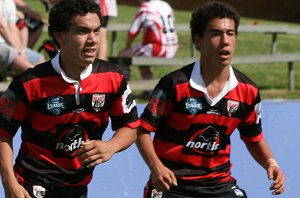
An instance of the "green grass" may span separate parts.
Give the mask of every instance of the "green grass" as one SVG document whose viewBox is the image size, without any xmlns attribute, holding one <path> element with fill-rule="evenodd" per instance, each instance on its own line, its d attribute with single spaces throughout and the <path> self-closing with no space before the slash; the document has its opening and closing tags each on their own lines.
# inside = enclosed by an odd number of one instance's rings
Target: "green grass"
<svg viewBox="0 0 300 198">
<path fill-rule="evenodd" d="M 283 63 L 279 64 L 236 65 L 236 67 L 250 77 L 258 86 L 261 90 L 262 99 L 280 98 L 287 99 L 300 99 L 300 63 L 294 63 L 294 70 L 295 88 L 294 92 L 291 92 L 287 89 L 288 85 L 288 69 L 287 63 Z M 237 44 L 236 55 L 266 54 L 270 54 L 271 50 L 271 34 L 255 33 L 239 33 Z M 287 53 L 300 52 L 300 35 L 278 35 L 277 40 L 277 53 Z M 117 18 L 111 20 L 110 23 L 130 23 L 133 18 L 136 11 L 137 11 L 137 7 L 132 6 L 118 5 L 119 15 Z M 180 47 L 176 56 L 177 57 L 187 57 L 191 55 L 190 44 L 190 34 L 188 29 L 186 33 L 179 33 Z M 250 24 L 257 22 L 261 25 L 280 25 L 300 27 L 300 24 L 292 23 L 286 23 L 275 21 L 265 20 L 250 18 L 241 18 L 241 24 Z M 175 10 L 176 20 L 177 23 L 189 23 L 191 11 L 181 11 Z M 155 78 L 158 78 L 173 70 L 177 67 L 153 67 L 153 69 Z M 41 11 L 45 17 L 47 17 L 47 13 L 41 3 L 37 0 L 27 0 L 25 1 L 35 9 Z M 117 50 L 122 49 L 125 43 L 126 36 L 126 32 L 120 32 L 118 35 Z M 133 79 L 141 79 L 135 66 L 132 70 L 132 75 Z M 48 38 L 48 36 L 45 32 L 36 46 L 38 47 L 43 39 Z M 109 33 L 108 40 L 110 41 L 111 38 Z M 139 42 L 138 38 L 135 43 Z M 200 56 L 197 51 L 197 56 Z"/>
</svg>

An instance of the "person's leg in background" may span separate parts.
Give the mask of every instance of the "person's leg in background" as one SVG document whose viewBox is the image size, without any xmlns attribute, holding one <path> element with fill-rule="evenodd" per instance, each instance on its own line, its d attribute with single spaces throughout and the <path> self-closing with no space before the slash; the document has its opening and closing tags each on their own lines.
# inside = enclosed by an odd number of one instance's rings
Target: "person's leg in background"
<svg viewBox="0 0 300 198">
<path fill-rule="evenodd" d="M 3 73 L 9 72 L 11 71 L 17 74 L 21 73 L 27 70 L 28 69 L 33 67 L 33 65 L 24 57 L 17 52 L 19 51 L 5 44 L 1 44 L 0 47 L 0 61 L 1 69 Z"/>
<path fill-rule="evenodd" d="M 109 17 L 107 16 L 103 16 L 103 21 L 101 25 L 100 34 L 100 44 L 98 52 L 98 54 L 97 58 L 105 60 L 107 59 L 107 27 L 109 19 Z"/>
</svg>

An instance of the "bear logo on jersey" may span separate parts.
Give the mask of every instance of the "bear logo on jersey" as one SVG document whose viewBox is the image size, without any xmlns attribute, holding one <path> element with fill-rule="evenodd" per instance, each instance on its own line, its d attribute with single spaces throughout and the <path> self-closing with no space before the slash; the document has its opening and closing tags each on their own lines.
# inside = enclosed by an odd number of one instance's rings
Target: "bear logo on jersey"
<svg viewBox="0 0 300 198">
<path fill-rule="evenodd" d="M 197 131 L 185 145 L 185 152 L 191 152 L 196 154 L 211 155 L 215 154 L 218 152 L 220 145 L 220 134 L 214 127 L 210 126 L 206 127 L 208 128 L 202 129 Z"/>
<path fill-rule="evenodd" d="M 85 129 L 78 125 L 76 125 L 72 127 L 74 128 L 69 129 L 71 128 L 66 129 L 60 133 L 60 135 L 58 138 L 55 148 L 56 150 L 55 155 L 56 157 L 67 156 L 73 157 L 80 148 L 82 143 L 86 141 L 88 138 L 88 133 Z"/>
</svg>

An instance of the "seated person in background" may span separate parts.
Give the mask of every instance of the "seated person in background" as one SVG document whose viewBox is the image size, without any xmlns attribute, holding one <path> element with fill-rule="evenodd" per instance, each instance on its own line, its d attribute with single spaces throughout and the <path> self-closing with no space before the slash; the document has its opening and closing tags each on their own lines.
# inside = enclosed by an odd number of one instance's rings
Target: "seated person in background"
<svg viewBox="0 0 300 198">
<path fill-rule="evenodd" d="M 14 47 L 6 44 L 7 43 L 0 43 L 0 62 L 1 68 L 0 66 L 1 73 L 6 73 L 12 71 L 18 74 L 28 69 L 28 68 L 32 68 L 33 66 L 27 59 L 25 54 L 24 51 L 21 51 Z M 10 41 L 14 39 L 11 35 L 7 30 L 6 26 L 4 23 L 2 16 L 0 14 L 0 36 L 8 43 L 12 43 L 14 42 Z"/>
<path fill-rule="evenodd" d="M 120 56 L 125 57 L 139 56 L 158 57 L 171 58 L 175 56 L 178 46 L 178 39 L 177 34 L 175 30 L 174 23 L 175 19 L 173 11 L 169 4 L 163 1 L 159 0 L 139 0 L 140 6 L 138 11 L 133 21 L 128 33 L 126 44 L 124 49 L 120 51 Z M 153 74 L 150 66 L 142 65 L 139 68 L 142 79 L 153 79 Z M 142 43 L 137 46 L 132 48 L 132 44 L 134 40 L 142 29 L 143 33 L 143 39 Z M 129 66 L 124 66 L 123 71 L 128 80 L 130 80 L 130 70 Z M 145 92 L 143 93 L 147 99 L 149 93 Z"/>
<path fill-rule="evenodd" d="M 25 54 L 24 57 L 26 57 L 31 64 L 34 65 L 38 64 L 44 61 L 44 57 L 42 55 L 35 51 L 29 48 L 25 48 L 22 44 L 19 32 L 19 30 L 16 25 L 17 18 L 16 13 L 16 6 L 13 0 L 4 0 L 1 5 L 2 9 L 0 11 L 0 15 L 2 16 L 2 20 L 3 24 L 2 28 L 4 28 L 3 32 L 6 32 L 6 38 L 1 35 L 0 36 L 0 44 L 3 45 L 8 45 L 17 49 L 20 53 Z"/>
<path fill-rule="evenodd" d="M 33 48 L 42 33 L 44 23 L 42 17 L 39 13 L 35 11 L 22 0 L 15 0 L 16 8 L 17 6 L 18 11 L 20 11 L 18 15 L 19 21 L 18 19 L 17 25 L 19 28 L 23 33 L 24 39 L 27 39 L 26 44 L 29 48 Z"/>
</svg>

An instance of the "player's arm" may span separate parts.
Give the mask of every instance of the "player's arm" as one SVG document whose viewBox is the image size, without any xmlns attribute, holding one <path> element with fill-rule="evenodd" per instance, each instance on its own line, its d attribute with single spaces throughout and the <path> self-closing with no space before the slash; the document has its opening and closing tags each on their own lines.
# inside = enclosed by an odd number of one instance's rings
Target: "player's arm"
<svg viewBox="0 0 300 198">
<path fill-rule="evenodd" d="M 134 37 L 133 37 L 129 35 L 128 35 L 126 40 L 125 47 L 123 48 L 127 49 L 131 48 L 132 44 L 134 40 Z"/>
<path fill-rule="evenodd" d="M 137 137 L 137 129 L 135 128 L 123 127 L 119 129 L 118 129 L 110 140 L 109 140 L 106 142 L 110 145 L 111 151 L 113 154 L 124 150 L 134 143 Z"/>
<path fill-rule="evenodd" d="M 85 166 L 89 168 L 93 167 L 99 164 L 107 161 L 111 159 L 114 154 L 123 150 L 127 148 L 132 144 L 133 144 L 136 139 L 137 135 L 136 134 L 136 129 L 127 127 L 123 127 L 119 129 L 118 129 L 110 140 L 106 141 L 97 140 L 93 140 L 87 141 L 82 144 L 82 147 L 77 154 L 78 156 L 78 160 L 80 161 L 81 165 Z"/>
<path fill-rule="evenodd" d="M 125 46 L 123 50 L 130 49 L 133 43 L 133 42 L 140 32 L 142 28 L 142 24 L 144 23 L 145 19 L 143 12 L 139 11 L 134 18 L 134 19 L 128 31 Z"/>
<path fill-rule="evenodd" d="M 138 135 L 136 143 L 137 146 L 141 155 L 148 166 L 151 172 L 151 179 L 153 187 L 157 190 L 163 192 L 170 189 L 173 186 L 177 186 L 177 183 L 176 178 L 173 172 L 163 165 L 156 153 L 153 145 L 151 135 L 150 137 L 150 132 L 143 128 L 144 127 L 139 127 L 138 130 Z"/>
<path fill-rule="evenodd" d="M 0 170 L 2 182 L 5 192 L 5 197 L 23 197 L 28 198 L 30 197 L 27 191 L 20 185 L 15 177 L 13 167 L 13 151 L 12 140 L 5 138 L 0 137 Z"/>
<path fill-rule="evenodd" d="M 274 181 L 271 185 L 270 190 L 273 190 L 272 194 L 274 195 L 283 193 L 285 189 L 285 175 L 274 158 L 274 157 L 268 144 L 265 139 L 263 139 L 257 142 L 247 142 L 246 144 L 247 148 L 255 160 L 265 169 L 266 169 L 268 176 L 268 178 L 274 180 Z"/>
</svg>

